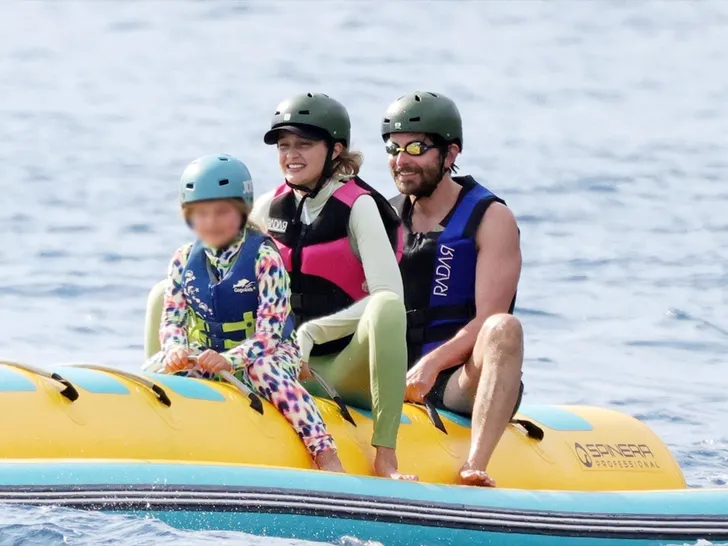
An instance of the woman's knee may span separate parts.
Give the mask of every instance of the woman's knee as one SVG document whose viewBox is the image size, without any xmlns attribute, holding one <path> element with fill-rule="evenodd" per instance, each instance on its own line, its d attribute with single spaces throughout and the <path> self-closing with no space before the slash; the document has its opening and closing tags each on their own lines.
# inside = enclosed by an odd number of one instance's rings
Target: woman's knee
<svg viewBox="0 0 728 546">
<path fill-rule="evenodd" d="M 406 312 L 403 300 L 395 293 L 390 291 L 382 291 L 371 295 L 371 298 L 367 308 L 371 308 L 379 310 L 381 312 L 400 313 L 405 314 Z"/>
<path fill-rule="evenodd" d="M 406 311 L 403 300 L 396 294 L 392 292 L 386 291 L 373 294 L 365 310 L 365 314 L 373 327 L 384 326 L 388 328 L 396 328 L 400 324 L 403 329 L 406 322 Z"/>
<path fill-rule="evenodd" d="M 396 343 L 405 344 L 407 318 L 404 303 L 398 295 L 392 292 L 379 292 L 372 295 L 362 318 L 365 322 L 363 324 L 369 336 L 378 339 L 384 339 L 388 345 Z"/>
</svg>

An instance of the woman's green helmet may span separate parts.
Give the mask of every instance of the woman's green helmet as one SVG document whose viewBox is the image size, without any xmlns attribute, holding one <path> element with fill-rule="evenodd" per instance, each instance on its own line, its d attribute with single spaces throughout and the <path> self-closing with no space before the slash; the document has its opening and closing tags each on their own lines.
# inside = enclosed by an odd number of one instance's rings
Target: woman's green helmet
<svg viewBox="0 0 728 546">
<path fill-rule="evenodd" d="M 334 142 L 341 142 L 347 147 L 349 146 L 351 127 L 350 119 L 347 111 L 341 103 L 322 93 L 308 93 L 298 95 L 283 101 L 277 107 L 271 122 L 271 127 L 264 137 L 264 142 L 269 145 L 276 144 L 278 139 L 278 133 L 283 130 L 294 132 L 300 136 L 314 140 L 321 140 L 327 136 Z"/>
<path fill-rule="evenodd" d="M 426 133 L 438 135 L 448 142 L 455 142 L 462 152 L 463 146 L 462 120 L 458 109 L 451 99 L 439 93 L 417 91 L 401 97 L 389 106 L 382 121 L 381 130 L 382 138 L 386 141 L 390 133 Z"/>
<path fill-rule="evenodd" d="M 225 154 L 213 154 L 203 156 L 191 162 L 185 169 L 181 177 L 180 186 L 180 193 L 181 205 L 201 201 L 232 198 L 241 199 L 252 206 L 254 197 L 253 183 L 249 170 L 243 162 L 232 156 Z"/>
</svg>

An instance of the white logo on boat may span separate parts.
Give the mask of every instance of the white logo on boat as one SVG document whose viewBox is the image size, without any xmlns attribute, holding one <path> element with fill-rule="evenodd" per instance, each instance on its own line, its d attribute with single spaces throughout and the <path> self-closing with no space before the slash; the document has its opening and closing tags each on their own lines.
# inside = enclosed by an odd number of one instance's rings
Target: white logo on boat
<svg viewBox="0 0 728 546">
<path fill-rule="evenodd" d="M 287 228 L 288 222 L 283 220 L 277 219 L 272 219 L 268 218 L 267 227 L 268 231 L 276 232 L 281 233 L 285 233 Z"/>
<path fill-rule="evenodd" d="M 255 283 L 249 280 L 243 278 L 236 283 L 233 287 L 234 292 L 239 293 L 247 293 L 255 291 Z"/>
</svg>

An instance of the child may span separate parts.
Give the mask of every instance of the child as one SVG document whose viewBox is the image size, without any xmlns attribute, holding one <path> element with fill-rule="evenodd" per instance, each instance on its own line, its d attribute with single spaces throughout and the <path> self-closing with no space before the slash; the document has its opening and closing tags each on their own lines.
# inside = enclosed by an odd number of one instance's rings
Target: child
<svg viewBox="0 0 728 546">
<path fill-rule="evenodd" d="M 229 155 L 206 155 L 190 163 L 181 177 L 181 201 L 183 216 L 198 240 L 178 249 L 172 259 L 168 273 L 169 283 L 165 293 L 160 338 L 162 350 L 151 358 L 150 364 L 162 365 L 165 374 L 193 368 L 189 356 L 196 355 L 198 369 L 213 374 L 224 370 L 245 376 L 259 393 L 277 407 L 290 423 L 311 453 L 318 469 L 343 472 L 333 439 L 311 397 L 297 380 L 301 365 L 301 354 L 295 336 L 289 302 L 290 296 L 289 281 L 283 261 L 274 243 L 247 222 L 253 199 L 252 181 L 248 169 L 241 161 Z"/>
</svg>

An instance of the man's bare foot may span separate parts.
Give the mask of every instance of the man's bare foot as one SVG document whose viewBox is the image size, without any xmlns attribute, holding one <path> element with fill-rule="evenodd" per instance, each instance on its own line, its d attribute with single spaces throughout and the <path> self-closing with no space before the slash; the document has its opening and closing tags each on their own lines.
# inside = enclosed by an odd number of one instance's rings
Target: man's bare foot
<svg viewBox="0 0 728 546">
<path fill-rule="evenodd" d="M 333 449 L 328 449 L 315 456 L 314 461 L 318 468 L 325 471 L 345 473 L 345 471 L 336 451 Z"/>
<path fill-rule="evenodd" d="M 472 486 L 495 487 L 495 482 L 485 471 L 473 469 L 470 463 L 467 463 L 460 469 L 460 478 L 462 484 Z"/>
<path fill-rule="evenodd" d="M 380 477 L 398 480 L 413 481 L 418 481 L 418 476 L 409 474 L 403 474 L 398 471 L 398 464 L 395 449 L 378 446 L 376 449 L 376 453 L 374 465 L 375 474 Z"/>
</svg>

